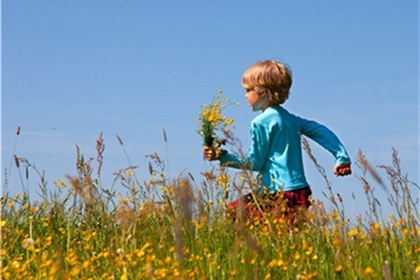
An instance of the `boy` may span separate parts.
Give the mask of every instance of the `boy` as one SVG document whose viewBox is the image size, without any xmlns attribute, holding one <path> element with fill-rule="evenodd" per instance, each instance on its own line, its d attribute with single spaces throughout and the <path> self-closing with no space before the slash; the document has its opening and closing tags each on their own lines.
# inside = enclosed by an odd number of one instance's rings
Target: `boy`
<svg viewBox="0 0 420 280">
<path fill-rule="evenodd" d="M 239 199 L 230 203 L 227 208 L 232 211 L 245 210 L 245 214 L 252 217 L 262 217 L 261 209 L 266 210 L 272 209 L 283 203 L 286 208 L 280 211 L 288 215 L 304 211 L 310 206 L 310 199 L 311 191 L 305 177 L 302 158 L 301 135 L 307 136 L 332 153 L 336 160 L 333 171 L 336 176 L 345 176 L 351 174 L 351 161 L 343 145 L 334 133 L 326 127 L 316 122 L 293 115 L 281 106 L 288 98 L 290 88 L 292 84 L 292 73 L 287 65 L 273 60 L 264 60 L 253 65 L 246 70 L 242 78 L 242 85 L 246 92 L 245 96 L 252 110 L 262 112 L 253 119 L 250 125 L 251 143 L 247 156 L 243 157 L 223 150 L 219 157 L 215 150 L 210 147 L 204 147 L 203 153 L 205 158 L 210 161 L 219 160 L 221 164 L 240 169 L 246 169 L 258 172 L 257 178 L 261 186 L 256 193 L 250 193 Z M 260 198 L 265 198 L 265 202 L 256 208 L 254 202 Z"/>
</svg>

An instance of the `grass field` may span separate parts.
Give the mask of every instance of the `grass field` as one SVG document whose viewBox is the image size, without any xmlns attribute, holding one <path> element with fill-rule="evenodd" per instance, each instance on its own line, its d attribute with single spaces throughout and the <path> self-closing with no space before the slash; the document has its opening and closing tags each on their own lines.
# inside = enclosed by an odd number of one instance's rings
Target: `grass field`
<svg viewBox="0 0 420 280">
<path fill-rule="evenodd" d="M 24 158 L 15 157 L 14 162 L 24 186 L 27 172 L 38 174 L 42 200 L 33 201 L 27 192 L 9 196 L 7 178 L 3 184 L 4 191 L 1 200 L 1 279 L 388 279 L 420 279 L 420 237 L 418 202 L 413 199 L 410 192 L 419 192 L 419 186 L 405 177 L 400 169 L 398 154 L 394 151 L 391 165 L 379 167 L 386 171 L 388 180 L 382 180 L 360 152 L 357 163 L 365 174 L 359 178 L 366 195 L 370 211 L 362 216 L 344 217 L 341 198 L 325 181 L 334 210 L 326 212 L 321 201 L 315 201 L 308 220 L 292 227 L 282 218 L 275 218 L 266 213 L 265 219 L 250 221 L 233 221 L 225 216 L 225 204 L 234 197 L 234 189 L 255 184 L 246 172 L 234 178 L 223 170 L 216 169 L 203 173 L 202 179 L 194 178 L 188 173 L 172 180 L 165 175 L 165 164 L 157 154 L 148 155 L 150 178 L 145 181 L 139 179 L 134 167 L 121 168 L 108 188 L 101 181 L 103 141 L 100 136 L 96 147 L 98 153 L 95 160 L 85 161 L 83 155 L 77 153 L 77 174 L 54 182 L 54 188 L 48 188 L 44 176 Z M 380 205 L 367 177 L 388 190 L 390 203 L 394 209 L 393 214 L 381 216 Z M 323 169 L 312 156 L 316 168 L 325 176 Z M 128 195 L 116 190 L 117 186 L 123 188 Z M 310 147 L 305 143 L 305 149 L 311 157 Z"/>
</svg>

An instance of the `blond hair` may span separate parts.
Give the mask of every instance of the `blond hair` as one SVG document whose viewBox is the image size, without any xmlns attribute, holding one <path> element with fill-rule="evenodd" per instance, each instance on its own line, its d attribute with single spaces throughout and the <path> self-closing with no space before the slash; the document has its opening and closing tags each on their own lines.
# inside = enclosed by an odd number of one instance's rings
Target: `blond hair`
<svg viewBox="0 0 420 280">
<path fill-rule="evenodd" d="M 260 93 L 267 93 L 271 102 L 276 105 L 282 104 L 289 98 L 289 91 L 292 84 L 292 73 L 290 69 L 286 64 L 271 60 L 265 60 L 256 63 L 247 69 L 243 75 L 242 80 L 242 85 L 246 90 L 253 89 Z"/>
</svg>

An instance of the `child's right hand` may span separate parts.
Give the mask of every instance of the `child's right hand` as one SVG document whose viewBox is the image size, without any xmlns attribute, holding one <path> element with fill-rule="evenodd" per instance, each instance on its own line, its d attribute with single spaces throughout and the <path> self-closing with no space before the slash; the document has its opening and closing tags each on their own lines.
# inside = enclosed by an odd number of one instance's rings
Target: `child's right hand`
<svg viewBox="0 0 420 280">
<path fill-rule="evenodd" d="M 204 146 L 203 150 L 203 154 L 204 158 L 210 161 L 213 161 L 218 159 L 218 156 L 216 152 L 213 148 L 208 146 Z"/>
<path fill-rule="evenodd" d="M 352 171 L 351 170 L 351 164 L 349 163 L 339 163 L 334 166 L 333 171 L 336 176 L 343 176 L 350 175 Z"/>
</svg>

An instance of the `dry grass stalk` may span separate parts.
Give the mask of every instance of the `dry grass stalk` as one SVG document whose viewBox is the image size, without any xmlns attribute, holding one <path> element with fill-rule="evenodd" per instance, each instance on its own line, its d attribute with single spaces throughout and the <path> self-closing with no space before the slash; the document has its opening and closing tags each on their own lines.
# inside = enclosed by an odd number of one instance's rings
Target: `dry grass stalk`
<svg viewBox="0 0 420 280">
<path fill-rule="evenodd" d="M 103 163 L 103 155 L 105 147 L 103 138 L 102 137 L 103 133 L 101 131 L 100 134 L 98 138 L 96 143 L 97 159 L 98 164 L 97 173 L 99 177 L 100 175 Z"/>
<path fill-rule="evenodd" d="M 135 224 L 136 216 L 136 212 L 134 208 L 126 204 L 128 203 L 123 203 L 118 206 L 116 213 L 116 223 L 121 229 L 128 230 Z"/>
<path fill-rule="evenodd" d="M 357 156 L 357 160 L 364 170 L 366 170 L 381 187 L 386 191 L 387 191 L 386 187 L 383 181 L 379 175 L 369 162 L 367 160 L 364 154 L 359 150 Z"/>
<path fill-rule="evenodd" d="M 302 136 L 302 143 L 303 149 L 311 160 L 315 166 L 316 170 L 320 173 L 324 180 L 326 184 L 327 189 L 329 192 L 329 197 L 328 197 L 331 202 L 336 208 L 339 211 L 341 220 L 345 219 L 344 211 L 339 207 L 339 203 L 337 201 L 333 192 L 332 185 L 328 178 L 327 174 L 324 168 L 319 164 L 317 160 L 313 154 L 310 146 L 308 141 L 304 138 Z M 327 197 L 324 192 L 322 193 Z"/>
<path fill-rule="evenodd" d="M 166 202 L 160 201 L 147 200 L 138 210 L 138 215 L 142 217 L 147 217 L 154 216 L 159 218 L 163 218 L 165 216 L 169 214 L 168 206 Z"/>
<path fill-rule="evenodd" d="M 99 200 L 96 187 L 93 183 L 90 174 L 87 174 L 81 178 L 68 175 L 64 176 L 69 180 L 70 184 L 74 190 L 76 195 L 79 195 L 82 199 L 86 208 L 90 209 L 93 206 L 98 204 Z"/>
<path fill-rule="evenodd" d="M 383 275 L 385 280 L 393 280 L 390 268 L 390 264 L 389 261 L 385 261 L 382 267 L 382 269 Z"/>
<path fill-rule="evenodd" d="M 193 204 L 195 200 L 193 191 L 191 183 L 189 179 L 185 178 L 179 178 L 176 182 L 174 190 L 174 197 L 176 202 L 179 209 L 179 215 L 175 219 L 173 223 L 174 235 L 175 247 L 175 251 L 178 261 L 182 265 L 184 261 L 184 233 L 191 233 L 190 229 L 192 229 L 192 224 L 191 222 L 193 214 Z"/>
<path fill-rule="evenodd" d="M 183 250 L 184 244 L 183 234 L 182 227 L 181 219 L 180 218 L 176 218 L 178 219 L 175 219 L 173 224 L 174 232 L 175 251 L 178 262 L 182 265 L 184 262 L 184 254 Z"/>
<path fill-rule="evenodd" d="M 193 191 L 190 180 L 186 178 L 182 178 L 177 180 L 177 186 L 175 189 L 175 196 L 178 201 L 181 217 L 183 220 L 190 221 L 192 218 L 192 204 L 193 204 L 195 200 Z"/>
</svg>

